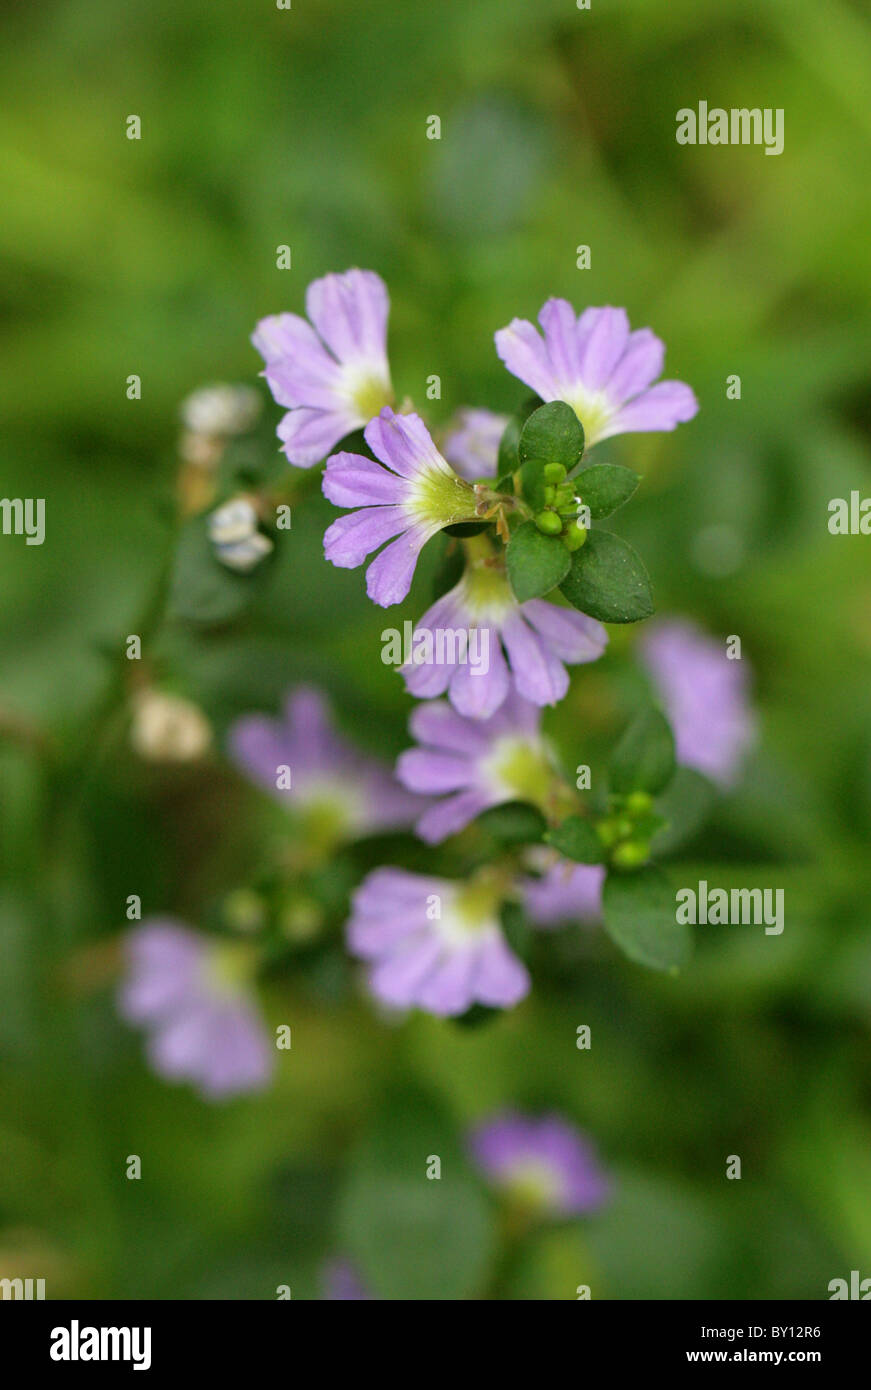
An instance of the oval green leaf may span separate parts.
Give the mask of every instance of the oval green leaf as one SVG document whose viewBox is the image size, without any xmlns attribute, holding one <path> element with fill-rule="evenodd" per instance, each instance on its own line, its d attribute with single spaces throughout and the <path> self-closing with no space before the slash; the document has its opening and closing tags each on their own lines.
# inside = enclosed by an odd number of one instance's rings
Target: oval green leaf
<svg viewBox="0 0 871 1390">
<path fill-rule="evenodd" d="M 633 719 L 614 749 L 610 763 L 610 781 L 612 790 L 623 795 L 640 790 L 655 796 L 669 784 L 675 772 L 675 749 L 673 733 L 664 715 L 653 706 L 648 706 Z"/>
<path fill-rule="evenodd" d="M 654 607 L 650 580 L 642 561 L 633 548 L 624 540 L 607 531 L 595 530 L 589 533 L 586 544 L 574 553 L 569 571 L 560 590 L 575 608 L 603 622 L 620 623 L 636 622 L 652 615 Z"/>
<path fill-rule="evenodd" d="M 507 572 L 512 589 L 519 602 L 544 596 L 560 584 L 569 572 L 572 556 L 560 538 L 543 535 L 531 520 L 521 524 L 511 536 L 506 553 Z"/>
<path fill-rule="evenodd" d="M 635 492 L 640 481 L 639 475 L 622 465 L 598 464 L 584 469 L 574 477 L 575 486 L 582 503 L 588 507 L 592 520 L 600 520 L 610 515 L 626 502 Z"/>
<path fill-rule="evenodd" d="M 520 433 L 518 451 L 521 465 L 533 460 L 543 463 L 561 463 L 569 473 L 578 463 L 584 448 L 584 431 L 573 409 L 563 401 L 553 401 L 539 407 L 528 417 Z"/>
<path fill-rule="evenodd" d="M 608 875 L 603 892 L 603 919 L 606 930 L 619 948 L 631 959 L 652 969 L 676 972 L 686 965 L 692 953 L 693 941 L 689 926 L 677 922 L 675 892 L 667 878 L 654 866 L 633 873 Z"/>
<path fill-rule="evenodd" d="M 604 859 L 604 848 L 602 842 L 591 823 L 583 817 L 574 815 L 566 818 L 560 826 L 550 831 L 545 837 L 546 841 L 556 849 L 565 857 L 579 863 L 593 865 L 602 863 Z"/>
</svg>

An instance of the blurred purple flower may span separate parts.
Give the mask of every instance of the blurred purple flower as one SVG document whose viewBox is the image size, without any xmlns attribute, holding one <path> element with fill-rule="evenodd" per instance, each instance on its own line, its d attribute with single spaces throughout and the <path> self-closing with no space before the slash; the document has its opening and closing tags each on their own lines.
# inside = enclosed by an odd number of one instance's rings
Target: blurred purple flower
<svg viewBox="0 0 871 1390">
<path fill-rule="evenodd" d="M 462 829 L 484 809 L 506 801 L 526 800 L 544 809 L 553 787 L 554 771 L 549 750 L 540 733 L 540 710 L 512 692 L 497 712 L 485 720 L 465 718 L 444 701 L 425 702 L 412 711 L 409 728 L 421 746 L 402 752 L 397 763 L 397 775 L 405 787 L 420 794 L 443 795 L 443 799 L 426 810 L 415 826 L 416 833 L 428 843 L 437 843 Z"/>
<path fill-rule="evenodd" d="M 651 385 L 662 371 L 665 350 L 662 341 L 647 328 L 631 332 L 626 311 L 610 307 L 588 308 L 578 317 L 567 300 L 550 298 L 537 316 L 544 336 L 527 320 L 516 319 L 495 334 L 497 352 L 507 368 L 545 401 L 562 400 L 570 404 L 584 427 L 587 448 L 610 436 L 628 432 L 673 430 L 678 423 L 692 419 L 699 407 L 691 387 L 677 381 L 664 381 Z"/>
<path fill-rule="evenodd" d="M 583 1215 L 599 1208 L 611 1197 L 612 1183 L 599 1163 L 592 1145 L 575 1126 L 556 1114 L 537 1118 L 507 1111 L 479 1124 L 470 1135 L 470 1147 L 474 1159 L 493 1185 L 543 1213 L 559 1217 Z"/>
<path fill-rule="evenodd" d="M 678 762 L 701 772 L 724 786 L 732 782 L 738 773 L 743 755 L 755 737 L 755 720 L 749 703 L 749 678 L 745 661 L 727 658 L 725 644 L 709 636 L 685 619 L 667 619 L 652 626 L 641 639 L 641 655 L 659 693 L 674 732 Z"/>
<path fill-rule="evenodd" d="M 316 689 L 300 686 L 287 693 L 283 719 L 273 719 L 260 715 L 247 715 L 234 723 L 228 737 L 233 759 L 248 776 L 336 841 L 389 829 L 405 828 L 420 813 L 422 802 L 400 786 L 387 766 L 358 752 L 333 730 L 326 699 Z M 290 790 L 277 787 L 279 768 L 290 768 Z"/>
<path fill-rule="evenodd" d="M 482 720 L 497 712 L 512 688 L 535 705 L 554 705 L 566 694 L 570 680 L 564 664 L 590 663 L 602 655 L 609 638 L 603 624 L 585 614 L 539 599 L 517 603 L 503 569 L 473 562 L 455 587 L 439 598 L 422 617 L 414 632 L 465 633 L 468 645 L 476 628 L 475 647 L 467 646 L 464 660 L 459 660 L 460 646 L 453 647 L 458 660 L 452 661 L 434 660 L 409 663 L 400 668 L 409 692 L 420 699 L 437 697 L 447 691 L 450 701 L 462 715 Z M 468 660 L 469 649 L 476 652 L 476 663 Z"/>
<path fill-rule="evenodd" d="M 345 1257 L 337 1256 L 327 1262 L 322 1270 L 321 1275 L 324 1301 L 373 1301 L 373 1295 L 367 1291 L 351 1261 Z"/>
<path fill-rule="evenodd" d="M 375 272 L 352 269 L 342 274 L 330 274 L 309 284 L 306 296 L 306 311 L 311 324 L 297 314 L 283 313 L 260 320 L 251 341 L 266 363 L 264 375 L 277 403 L 290 409 L 277 428 L 290 464 L 307 468 L 321 461 L 343 437 L 368 423 L 393 397 L 386 348 L 389 297 L 383 281 Z"/>
<path fill-rule="evenodd" d="M 511 1008 L 529 992 L 530 980 L 526 969 L 505 943 L 498 916 L 501 897 L 500 886 L 485 873 L 465 883 L 414 874 L 397 868 L 382 867 L 369 874 L 354 894 L 352 915 L 346 929 L 350 952 L 373 964 L 368 985 L 378 1001 L 394 1008 L 418 1007 L 437 1016 L 460 1016 L 476 1003 L 496 1008 Z"/>
<path fill-rule="evenodd" d="M 216 1101 L 265 1088 L 272 1074 L 273 1057 L 268 1034 L 247 981 L 251 963 L 250 951 L 243 943 L 221 943 L 174 920 L 153 918 L 131 931 L 126 938 L 126 974 L 119 991 L 118 1008 L 124 1020 L 147 1030 L 147 1056 L 155 1072 L 168 1081 L 188 1081 L 207 1099 Z"/>
<path fill-rule="evenodd" d="M 448 425 L 443 444 L 444 457 L 461 476 L 471 481 L 496 477 L 499 445 L 510 418 L 485 409 L 468 407 L 458 410 Z"/>
<path fill-rule="evenodd" d="M 542 867 L 541 878 L 523 877 L 518 884 L 527 916 L 536 927 L 549 928 L 576 921 L 595 922 L 601 918 L 601 897 L 605 874 L 604 866 L 576 864 L 561 859 L 554 864 L 548 862 L 552 857 L 552 853 L 535 845 L 526 855 L 532 867 Z"/>
<path fill-rule="evenodd" d="M 324 537 L 325 557 L 339 568 L 355 568 L 386 541 L 396 537 L 368 566 L 366 591 L 374 602 L 383 608 L 398 603 L 408 594 L 420 549 L 436 532 L 451 524 L 475 519 L 475 493 L 470 483 L 460 477 L 439 453 L 423 421 L 416 414 L 398 415 L 386 406 L 365 430 L 366 442 L 380 463 L 358 454 L 342 452 L 328 458 L 322 484 L 324 495 L 337 506 L 355 509 L 331 524 Z"/>
</svg>

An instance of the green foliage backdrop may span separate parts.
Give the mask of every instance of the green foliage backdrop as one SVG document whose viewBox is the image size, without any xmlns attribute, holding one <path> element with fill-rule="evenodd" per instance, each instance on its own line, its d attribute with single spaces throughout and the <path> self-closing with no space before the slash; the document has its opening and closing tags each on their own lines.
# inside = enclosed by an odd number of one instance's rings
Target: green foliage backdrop
<svg viewBox="0 0 871 1390">
<path fill-rule="evenodd" d="M 592 1133 L 618 1179 L 618 1199 L 598 1217 L 533 1241 L 499 1297 L 570 1298 L 581 1281 L 614 1298 L 825 1297 L 829 1279 L 871 1267 L 871 703 L 871 571 L 867 538 L 827 534 L 828 499 L 870 489 L 870 20 L 851 0 L 625 0 L 579 12 L 569 0 L 474 0 L 469 4 L 300 0 L 286 13 L 265 0 L 54 0 L 38 6 L 6 2 L 0 51 L 0 385 L 4 494 L 47 498 L 47 543 L 0 539 L 3 886 L 0 895 L 0 1265 L 46 1273 L 54 1293 L 89 1297 L 242 1298 L 317 1296 L 321 1261 L 350 1249 L 383 1297 L 480 1296 L 489 1227 L 481 1191 L 458 1157 L 443 1221 L 398 1176 L 405 1145 L 459 1144 L 468 1121 L 507 1103 L 559 1109 Z M 667 375 L 691 382 L 703 408 L 679 433 L 617 440 L 606 456 L 644 475 L 621 529 L 646 560 L 661 611 L 687 612 L 716 634 L 739 633 L 754 672 L 762 738 L 743 783 L 693 845 L 688 879 L 783 886 L 788 924 L 781 938 L 738 927 L 704 939 L 679 982 L 640 970 L 600 938 L 559 947 L 545 989 L 486 1027 L 464 1029 L 420 1015 L 397 1029 L 376 1016 L 340 966 L 309 963 L 265 986 L 269 1020 L 292 1022 L 294 1043 L 271 1092 L 217 1109 L 154 1078 L 112 1006 L 114 952 L 128 894 L 204 926 L 223 894 L 252 880 L 264 838 L 281 833 L 280 818 L 215 755 L 204 768 L 166 772 L 139 763 L 106 712 L 126 634 L 139 631 L 170 546 L 178 401 L 205 380 L 254 381 L 260 364 L 247 338 L 258 316 L 300 306 L 309 280 L 353 264 L 375 268 L 391 287 L 391 356 L 397 393 L 422 399 L 427 375 L 442 376 L 441 420 L 464 402 L 512 410 L 520 396 L 494 353 L 491 333 L 515 315 L 532 318 L 547 295 L 627 306 L 633 325 L 651 324 L 668 344 Z M 173 686 L 199 702 L 219 733 L 243 710 L 276 708 L 284 688 L 305 677 L 329 689 L 343 727 L 373 752 L 398 753 L 410 699 L 377 656 L 384 615 L 367 602 L 360 575 L 323 564 L 320 538 L 333 511 L 311 487 L 242 624 L 207 631 L 175 618 L 161 625 L 148 654 Z M 548 721 L 569 763 L 595 760 L 626 720 L 632 633 L 613 628 L 611 650 Z M 785 108 L 785 152 L 676 145 L 674 112 L 698 103 Z M 395 620 L 419 615 L 430 591 L 431 561 Z M 335 866 L 339 899 L 363 865 Z M 725 1181 L 726 1155 L 743 1156 L 742 1182 Z M 130 1153 L 145 1159 L 141 1183 L 123 1176 Z M 271 458 L 277 409 L 269 402 L 263 434 Z M 592 1051 L 574 1049 L 578 1024 L 592 1025 Z M 293 270 L 276 270 L 275 247 L 292 245 Z M 142 141 L 124 139 L 126 116 L 141 115 Z M 141 373 L 142 401 L 126 400 L 124 381 Z M 726 401 L 728 374 L 741 374 L 742 401 Z M 442 117 L 442 141 L 425 140 L 429 114 Z M 577 245 L 592 246 L 592 268 L 576 269 Z"/>
</svg>

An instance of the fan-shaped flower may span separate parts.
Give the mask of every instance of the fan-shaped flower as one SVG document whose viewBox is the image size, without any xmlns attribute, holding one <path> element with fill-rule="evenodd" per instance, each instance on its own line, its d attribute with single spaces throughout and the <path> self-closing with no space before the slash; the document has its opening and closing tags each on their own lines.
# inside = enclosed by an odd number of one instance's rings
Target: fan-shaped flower
<svg viewBox="0 0 871 1390">
<path fill-rule="evenodd" d="M 520 1204 L 543 1215 L 570 1217 L 589 1213 L 602 1207 L 611 1195 L 612 1185 L 588 1139 L 572 1124 L 556 1114 L 537 1118 L 514 1112 L 505 1112 L 479 1124 L 472 1132 L 470 1146 L 473 1158 L 492 1184 Z"/>
<path fill-rule="evenodd" d="M 260 320 L 251 341 L 266 363 L 264 375 L 277 403 L 288 408 L 277 429 L 290 464 L 307 468 L 319 463 L 342 438 L 362 427 L 393 399 L 386 345 L 389 299 L 385 284 L 375 272 L 353 268 L 342 274 L 330 274 L 309 284 L 306 296 L 306 310 L 310 323 L 298 315 L 286 312 Z"/>
<path fill-rule="evenodd" d="M 118 1010 L 127 1022 L 144 1027 L 148 1033 L 147 1054 L 154 1071 L 169 1081 L 189 1081 L 208 1100 L 223 1100 L 235 1095 L 264 1088 L 273 1070 L 273 1051 L 248 980 L 252 960 L 249 943 L 224 942 L 208 937 L 171 918 L 144 920 L 126 939 L 126 973 L 119 993 Z"/>
<path fill-rule="evenodd" d="M 602 655 L 609 639 L 603 624 L 580 612 L 538 598 L 519 604 L 512 592 L 503 567 L 491 565 L 486 558 L 471 561 L 459 583 L 428 609 L 414 631 L 411 651 L 415 653 L 414 638 L 418 632 L 466 634 L 466 650 L 460 641 L 433 646 L 432 659 L 414 660 L 400 668 L 409 692 L 421 700 L 446 694 L 458 712 L 472 718 L 487 718 L 500 708 L 512 688 L 535 705 L 554 705 L 566 694 L 570 680 L 564 664 L 590 663 Z M 475 664 L 466 659 L 470 637 L 476 628 L 479 659 Z"/>
<path fill-rule="evenodd" d="M 443 452 L 446 459 L 459 474 L 471 481 L 496 477 L 500 441 L 510 417 L 479 408 L 464 407 L 457 411 L 447 427 L 443 443 Z"/>
<path fill-rule="evenodd" d="M 397 766 L 397 775 L 407 789 L 426 795 L 442 795 L 443 799 L 428 808 L 416 823 L 416 834 L 429 843 L 436 843 L 459 831 L 486 808 L 508 801 L 525 800 L 546 809 L 557 783 L 551 753 L 540 732 L 540 710 L 512 693 L 496 713 L 485 720 L 466 719 L 444 701 L 425 702 L 412 711 L 410 730 L 421 746 L 401 753 Z"/>
<path fill-rule="evenodd" d="M 712 638 L 685 619 L 666 619 L 652 626 L 642 639 L 640 647 L 642 658 L 659 692 L 674 733 L 678 762 L 708 775 L 716 782 L 727 786 L 736 778 L 743 756 L 755 737 L 756 723 L 749 703 L 747 662 L 728 658 L 724 642 Z"/>
<path fill-rule="evenodd" d="M 518 886 L 527 917 L 536 927 L 549 928 L 573 922 L 594 922 L 601 918 L 601 899 L 606 870 L 602 866 L 579 864 L 560 859 L 555 862 L 553 852 L 542 847 L 532 846 L 527 852 L 526 859 L 530 866 L 541 869 L 541 877 L 526 876 L 519 881 Z"/>
<path fill-rule="evenodd" d="M 374 602 L 385 608 L 401 601 L 409 591 L 419 552 L 428 539 L 447 525 L 476 519 L 474 487 L 456 474 L 436 448 L 422 420 L 416 414 L 400 415 L 386 407 L 365 429 L 365 439 L 378 462 L 361 455 L 344 452 L 329 457 L 323 479 L 323 493 L 337 506 L 355 509 L 329 526 L 324 539 L 325 557 L 340 568 L 355 568 L 387 540 L 391 541 L 370 564 L 367 573 L 367 592 Z"/>
<path fill-rule="evenodd" d="M 376 998 L 392 1008 L 420 1008 L 435 1015 L 452 1016 L 463 1014 L 475 1003 L 495 1008 L 511 1008 L 529 992 L 530 980 L 525 967 L 506 945 L 499 922 L 500 886 L 484 871 L 466 884 L 417 874 L 386 866 L 370 873 L 354 894 L 352 915 L 346 931 L 350 952 L 371 963 L 369 986 Z"/>
<path fill-rule="evenodd" d="M 571 405 L 583 426 L 587 448 L 603 439 L 622 433 L 671 430 L 697 413 L 698 404 L 691 388 L 679 381 L 656 381 L 663 368 L 665 347 L 649 328 L 631 332 L 625 309 L 612 307 L 588 308 L 578 317 L 568 300 L 550 298 L 537 316 L 544 336 L 529 321 L 516 319 L 495 334 L 497 353 L 509 370 L 546 401 L 561 400 Z"/>
<path fill-rule="evenodd" d="M 400 786 L 387 766 L 353 748 L 332 728 L 327 700 L 317 690 L 300 685 L 286 695 L 283 718 L 275 719 L 260 715 L 243 716 L 231 727 L 229 741 L 231 753 L 238 766 L 254 781 L 286 804 L 314 833 L 333 842 L 410 825 L 423 803 Z"/>
</svg>

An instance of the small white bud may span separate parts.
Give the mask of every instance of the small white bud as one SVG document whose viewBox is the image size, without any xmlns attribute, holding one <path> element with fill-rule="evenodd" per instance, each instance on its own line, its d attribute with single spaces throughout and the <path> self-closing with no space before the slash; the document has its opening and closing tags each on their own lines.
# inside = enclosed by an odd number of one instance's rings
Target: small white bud
<svg viewBox="0 0 871 1390">
<path fill-rule="evenodd" d="M 256 532 L 258 517 L 254 506 L 250 500 L 244 497 L 237 497 L 215 510 L 208 519 L 208 528 L 210 539 L 217 545 L 231 545 L 248 539 Z"/>
<path fill-rule="evenodd" d="M 251 572 L 273 549 L 273 543 L 270 538 L 260 533 L 256 533 L 243 540 L 230 544 L 223 544 L 216 546 L 216 557 L 223 565 L 240 573 Z"/>
<path fill-rule="evenodd" d="M 183 697 L 152 690 L 145 690 L 134 696 L 131 742 L 135 751 L 146 761 L 186 762 L 201 758 L 209 747 L 212 739 L 211 728 L 205 716 L 198 706 Z"/>
<path fill-rule="evenodd" d="M 252 428 L 260 415 L 261 399 L 257 391 L 249 386 L 224 384 L 220 383 L 203 387 L 194 392 L 183 401 L 180 409 L 182 421 L 186 429 L 194 433 L 214 437 L 225 437 L 243 433 Z"/>
</svg>

